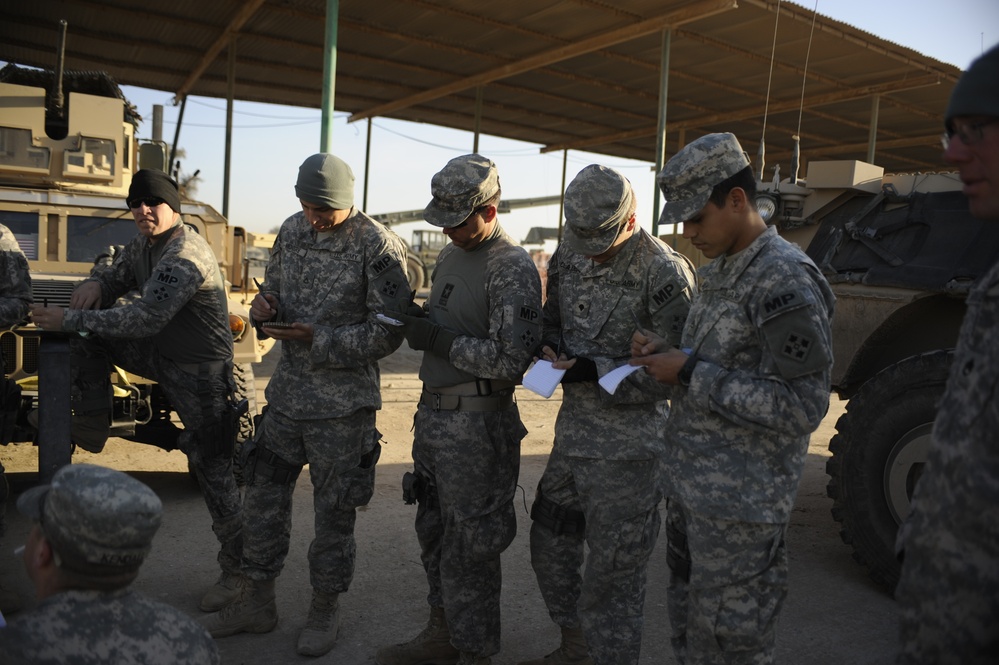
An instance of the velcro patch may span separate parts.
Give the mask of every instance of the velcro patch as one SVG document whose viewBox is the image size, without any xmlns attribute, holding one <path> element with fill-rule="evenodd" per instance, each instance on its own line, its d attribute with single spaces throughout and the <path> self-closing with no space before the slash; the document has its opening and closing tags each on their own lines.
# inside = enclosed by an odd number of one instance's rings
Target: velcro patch
<svg viewBox="0 0 999 665">
<path fill-rule="evenodd" d="M 176 286 L 181 279 L 173 274 L 174 268 L 173 266 L 168 266 L 158 270 L 153 277 L 154 282 L 167 286 Z"/>
<path fill-rule="evenodd" d="M 379 276 L 388 270 L 398 265 L 398 261 L 391 254 L 386 252 L 386 253 L 373 260 L 370 265 L 375 277 Z"/>
<path fill-rule="evenodd" d="M 162 286 L 157 286 L 152 289 L 151 293 L 154 298 L 157 302 L 162 302 L 168 300 L 172 295 L 172 290 Z"/>
<path fill-rule="evenodd" d="M 399 291 L 401 285 L 398 282 L 390 280 L 385 280 L 382 284 L 380 290 L 382 294 L 390 298 L 394 298 Z"/>
<path fill-rule="evenodd" d="M 782 354 L 790 360 L 796 362 L 802 363 L 806 362 L 810 351 L 813 345 L 812 339 L 797 332 L 789 332 L 785 340 L 782 349 Z"/>
</svg>

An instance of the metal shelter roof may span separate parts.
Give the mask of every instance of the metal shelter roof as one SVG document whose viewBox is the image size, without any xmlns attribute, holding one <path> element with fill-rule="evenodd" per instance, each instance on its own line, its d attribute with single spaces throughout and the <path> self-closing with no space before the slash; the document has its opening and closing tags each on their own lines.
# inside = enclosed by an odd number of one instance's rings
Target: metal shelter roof
<svg viewBox="0 0 999 665">
<path fill-rule="evenodd" d="M 483 3 L 460 0 L 339 0 L 335 108 L 359 118 L 383 116 L 475 131 L 477 94 L 481 93 L 480 132 L 541 144 L 544 150 L 576 149 L 655 162 L 664 29 L 670 29 L 668 56 L 667 155 L 703 133 L 732 130 L 754 156 L 765 126 L 768 166 L 779 161 L 786 176 L 793 134 L 800 133 L 803 159 L 866 159 L 872 111 L 878 112 L 876 162 L 890 171 L 939 170 L 942 115 L 960 69 L 793 4 L 774 0 L 603 0 L 511 0 Z M 310 107 L 321 106 L 325 9 L 324 0 L 35 0 L 0 0 L 0 60 L 40 67 L 54 67 L 59 18 L 68 21 L 66 69 L 107 71 L 120 83 L 190 95 L 226 98 L 228 35 L 236 34 L 236 99 Z"/>
</svg>

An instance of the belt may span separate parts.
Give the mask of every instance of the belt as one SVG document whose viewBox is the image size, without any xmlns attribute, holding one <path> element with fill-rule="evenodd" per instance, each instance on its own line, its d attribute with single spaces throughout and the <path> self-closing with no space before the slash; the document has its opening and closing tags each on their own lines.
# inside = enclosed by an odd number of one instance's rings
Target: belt
<svg viewBox="0 0 999 665">
<path fill-rule="evenodd" d="M 514 388 L 516 384 L 511 381 L 487 379 L 478 379 L 451 386 L 441 387 L 425 388 L 434 393 L 445 395 L 453 395 L 462 396 L 467 395 L 490 396 L 498 393 L 501 391 Z"/>
<path fill-rule="evenodd" d="M 462 411 L 495 412 L 505 410 L 513 404 L 513 388 L 497 391 L 487 396 L 471 395 L 456 395 L 433 392 L 424 387 L 421 395 L 420 403 L 436 411 Z"/>
</svg>

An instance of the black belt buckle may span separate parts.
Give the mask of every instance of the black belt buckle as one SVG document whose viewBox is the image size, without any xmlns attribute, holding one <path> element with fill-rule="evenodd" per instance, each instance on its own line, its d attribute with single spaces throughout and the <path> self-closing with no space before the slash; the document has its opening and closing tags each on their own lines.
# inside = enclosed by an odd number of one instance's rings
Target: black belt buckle
<svg viewBox="0 0 999 665">
<path fill-rule="evenodd" d="M 491 380 L 487 378 L 476 378 L 475 380 L 477 395 L 480 396 L 488 396 L 492 394 L 492 389 Z"/>
</svg>

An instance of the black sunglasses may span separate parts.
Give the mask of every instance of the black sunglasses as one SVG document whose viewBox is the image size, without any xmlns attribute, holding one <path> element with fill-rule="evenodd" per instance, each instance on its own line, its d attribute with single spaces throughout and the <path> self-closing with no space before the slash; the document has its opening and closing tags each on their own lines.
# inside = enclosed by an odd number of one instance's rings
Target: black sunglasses
<svg viewBox="0 0 999 665">
<path fill-rule="evenodd" d="M 143 198 L 133 199 L 127 202 L 131 209 L 136 209 L 143 205 L 153 208 L 166 202 L 164 199 L 156 197 L 145 197 Z"/>
</svg>

